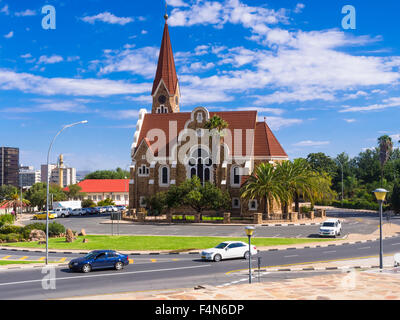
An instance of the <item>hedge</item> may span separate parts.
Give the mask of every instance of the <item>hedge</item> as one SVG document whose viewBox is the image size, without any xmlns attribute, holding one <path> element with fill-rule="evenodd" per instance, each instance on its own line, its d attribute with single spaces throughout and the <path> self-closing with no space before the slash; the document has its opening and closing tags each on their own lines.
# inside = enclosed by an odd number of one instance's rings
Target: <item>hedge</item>
<svg viewBox="0 0 400 320">
<path fill-rule="evenodd" d="M 2 226 L 9 224 L 13 224 L 14 222 L 14 216 L 10 214 L 3 214 L 5 215 L 0 215 L 0 227 L 4 227 Z"/>
</svg>

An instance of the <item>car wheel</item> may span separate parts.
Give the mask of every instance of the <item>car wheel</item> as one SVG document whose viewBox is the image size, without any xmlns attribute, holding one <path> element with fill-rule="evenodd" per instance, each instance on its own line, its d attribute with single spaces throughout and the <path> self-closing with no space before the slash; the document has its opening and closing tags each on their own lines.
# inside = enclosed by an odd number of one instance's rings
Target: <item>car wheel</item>
<svg viewBox="0 0 400 320">
<path fill-rule="evenodd" d="M 115 265 L 115 269 L 118 270 L 122 270 L 123 268 L 123 263 L 121 262 L 117 262 Z"/>
<path fill-rule="evenodd" d="M 62 214 L 61 217 L 64 218 L 65 218 L 65 214 Z"/>
<path fill-rule="evenodd" d="M 244 259 L 248 260 L 250 257 L 249 251 L 246 251 L 244 255 Z"/>
<path fill-rule="evenodd" d="M 221 261 L 222 259 L 221 255 L 220 254 L 216 254 L 214 257 L 214 261 L 217 262 Z"/>
<path fill-rule="evenodd" d="M 90 264 L 85 264 L 82 268 L 82 272 L 87 273 L 89 273 L 91 270 L 92 269 Z"/>
<path fill-rule="evenodd" d="M 37 217 L 33 217 L 33 220 L 37 220 Z"/>
</svg>

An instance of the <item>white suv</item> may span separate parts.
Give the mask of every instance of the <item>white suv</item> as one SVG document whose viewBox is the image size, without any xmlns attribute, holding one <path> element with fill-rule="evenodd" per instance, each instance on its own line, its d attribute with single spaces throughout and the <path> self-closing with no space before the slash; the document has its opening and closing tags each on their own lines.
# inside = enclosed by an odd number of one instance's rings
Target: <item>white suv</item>
<svg viewBox="0 0 400 320">
<path fill-rule="evenodd" d="M 339 219 L 332 218 L 325 221 L 323 223 L 320 227 L 319 235 L 322 236 L 334 236 L 332 237 L 340 236 L 342 231 L 342 225 Z"/>
<path fill-rule="evenodd" d="M 57 216 L 57 218 L 64 218 L 69 216 L 70 214 L 70 213 L 69 209 L 63 208 L 57 208 L 53 210 L 53 214 L 54 212 Z"/>
</svg>

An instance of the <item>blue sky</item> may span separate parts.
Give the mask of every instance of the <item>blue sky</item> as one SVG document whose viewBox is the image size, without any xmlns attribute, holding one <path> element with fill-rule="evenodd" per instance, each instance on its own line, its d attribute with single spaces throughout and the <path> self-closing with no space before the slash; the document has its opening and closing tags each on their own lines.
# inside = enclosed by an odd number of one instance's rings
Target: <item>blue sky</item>
<svg viewBox="0 0 400 320">
<path fill-rule="evenodd" d="M 215 110 L 257 109 L 261 120 L 266 117 L 268 123 L 291 158 L 305 156 L 309 153 L 320 151 L 332 156 L 344 151 L 353 157 L 364 149 L 374 147 L 378 136 L 388 134 L 397 142 L 400 138 L 400 94 L 399 90 L 400 40 L 398 36 L 400 3 L 396 1 L 367 1 L 273 0 L 269 1 L 247 0 L 169 0 L 170 32 L 181 89 L 181 111 L 189 111 L 200 105 Z M 89 0 L 75 1 L 0 0 L 0 145 L 20 147 L 22 164 L 38 167 L 46 161 L 47 150 L 52 138 L 63 125 L 87 119 L 89 124 L 68 129 L 57 139 L 52 156 L 53 163 L 59 153 L 63 153 L 67 164 L 81 170 L 111 169 L 119 166 L 125 169 L 130 161 L 130 151 L 139 109 L 151 109 L 151 91 L 163 29 L 164 1 Z M 42 6 L 52 4 L 56 10 L 56 30 L 42 29 Z M 356 29 L 343 30 L 342 25 L 342 7 L 349 4 L 356 8 Z"/>
</svg>

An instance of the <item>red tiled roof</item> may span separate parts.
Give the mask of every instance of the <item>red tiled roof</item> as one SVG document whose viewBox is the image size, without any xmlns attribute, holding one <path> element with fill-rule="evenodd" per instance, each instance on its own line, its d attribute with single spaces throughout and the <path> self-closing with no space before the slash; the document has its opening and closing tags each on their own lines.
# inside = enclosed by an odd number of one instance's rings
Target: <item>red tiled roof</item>
<svg viewBox="0 0 400 320">
<path fill-rule="evenodd" d="M 269 127 L 265 122 L 257 122 L 256 126 L 255 139 L 255 156 L 283 157 L 288 157 L 288 156 Z"/>
<path fill-rule="evenodd" d="M 247 146 L 246 143 L 246 129 L 255 129 L 254 138 L 254 155 L 260 157 L 288 157 L 286 153 L 268 126 L 265 122 L 257 122 L 257 111 L 229 111 L 227 112 L 210 112 L 210 117 L 217 115 L 227 122 L 232 133 L 232 147 L 230 151 L 232 155 L 245 155 Z M 165 154 L 169 156 L 169 145 L 177 137 L 173 135 L 170 137 L 170 130 L 169 126 L 171 121 L 176 121 L 178 135 L 184 128 L 186 123 L 190 118 L 191 112 L 177 112 L 179 113 L 157 114 L 145 114 L 139 137 L 137 147 L 138 147 L 149 131 L 156 128 L 161 130 L 165 133 L 167 141 Z M 242 129 L 242 150 L 239 150 L 240 144 L 240 139 L 235 140 L 234 129 Z M 156 142 L 145 141 L 149 146 Z M 157 154 L 157 150 L 152 150 Z"/>
<path fill-rule="evenodd" d="M 77 184 L 82 188 L 81 192 L 88 193 L 99 193 L 122 192 L 129 192 L 129 179 L 90 179 L 84 180 Z M 69 190 L 67 186 L 64 190 L 67 191 Z"/>
<path fill-rule="evenodd" d="M 175 66 L 173 54 L 169 33 L 168 25 L 169 24 L 165 23 L 164 31 L 160 50 L 158 64 L 156 74 L 153 85 L 152 94 L 153 96 L 161 80 L 163 80 L 168 90 L 170 95 L 174 95 L 177 89 L 178 79 Z"/>
</svg>

